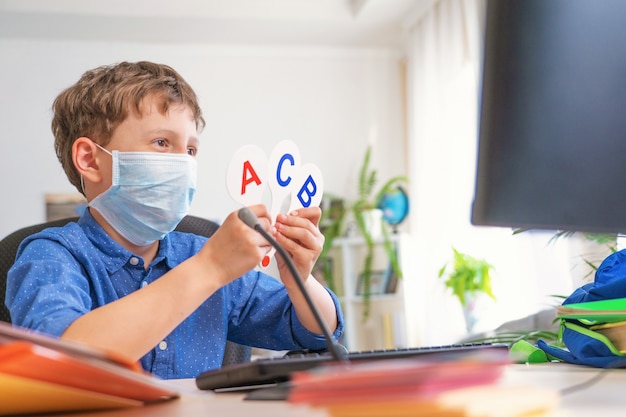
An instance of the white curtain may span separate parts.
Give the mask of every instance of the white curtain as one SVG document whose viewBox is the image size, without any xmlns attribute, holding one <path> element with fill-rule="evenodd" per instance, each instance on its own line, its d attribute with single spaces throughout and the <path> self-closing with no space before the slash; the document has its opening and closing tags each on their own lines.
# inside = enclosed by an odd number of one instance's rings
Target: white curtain
<svg viewBox="0 0 626 417">
<path fill-rule="evenodd" d="M 550 244 L 552 232 L 528 232 L 513 236 L 512 229 L 477 227 L 470 224 L 471 203 L 473 199 L 478 127 L 478 99 L 485 5 L 484 0 L 439 0 L 430 10 L 410 27 L 407 55 L 408 138 L 411 209 L 410 233 L 417 241 L 416 261 L 422 293 L 414 295 L 422 320 L 419 344 L 449 343 L 466 336 L 462 312 L 459 302 L 446 292 L 437 275 L 440 268 L 452 258 L 452 247 L 476 257 L 485 259 L 495 266 L 494 289 L 497 299 L 495 303 L 486 303 L 483 319 L 478 324 L 477 330 L 489 330 L 506 321 L 526 316 L 555 304 L 553 294 L 568 295 L 573 289 L 571 269 L 584 267 L 579 255 L 571 251 L 571 242 L 559 240 Z"/>
</svg>

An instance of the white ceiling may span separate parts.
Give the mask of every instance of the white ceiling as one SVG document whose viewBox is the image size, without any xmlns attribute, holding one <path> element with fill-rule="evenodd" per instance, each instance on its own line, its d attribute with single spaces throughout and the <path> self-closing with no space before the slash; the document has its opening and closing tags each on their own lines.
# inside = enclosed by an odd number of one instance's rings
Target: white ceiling
<svg viewBox="0 0 626 417">
<path fill-rule="evenodd" d="M 0 38 L 55 39 L 154 42 L 216 43 L 347 46 L 352 47 L 394 47 L 400 45 L 407 28 L 438 0 L 175 0 L 0 0 Z"/>
</svg>

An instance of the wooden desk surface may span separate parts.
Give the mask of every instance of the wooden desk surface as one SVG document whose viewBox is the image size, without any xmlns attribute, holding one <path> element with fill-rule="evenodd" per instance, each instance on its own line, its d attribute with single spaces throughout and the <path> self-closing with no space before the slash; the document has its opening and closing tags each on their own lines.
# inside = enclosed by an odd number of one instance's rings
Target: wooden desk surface
<svg viewBox="0 0 626 417">
<path fill-rule="evenodd" d="M 181 390 L 181 398 L 161 403 L 148 405 L 144 407 L 105 411 L 65 414 L 54 414 L 55 417 L 63 416 L 72 417 L 138 417 L 142 416 L 167 417 L 193 417 L 197 416 L 208 417 L 238 417 L 242 416 L 259 417 L 327 417 L 326 413 L 302 406 L 298 406 L 282 401 L 244 401 L 244 394 L 238 393 L 224 393 L 216 394 L 210 391 L 197 390 L 194 380 L 177 380 L 171 382 Z"/>
<path fill-rule="evenodd" d="M 606 370 L 556 363 L 532 365 L 509 365 L 502 380 L 502 384 L 518 384 L 562 391 L 559 417 L 623 417 L 626 412 L 626 369 Z M 219 394 L 197 390 L 193 380 L 171 381 L 182 390 L 182 395 L 180 399 L 143 407 L 93 413 L 74 413 L 67 416 L 78 417 L 136 417 L 141 416 L 174 417 L 180 416 L 189 417 L 201 416 L 205 417 L 234 416 L 273 417 L 327 417 L 323 411 L 279 401 L 244 401 L 242 394 L 229 393 Z M 578 389 L 579 384 L 585 384 Z"/>
<path fill-rule="evenodd" d="M 503 379 L 503 383 L 517 383 L 557 390 L 561 393 L 561 409 L 564 413 L 564 417 L 613 417 L 624 416 L 626 412 L 626 369 L 616 369 L 608 370 L 558 363 L 551 363 L 547 364 L 521 365 L 509 365 Z"/>
</svg>

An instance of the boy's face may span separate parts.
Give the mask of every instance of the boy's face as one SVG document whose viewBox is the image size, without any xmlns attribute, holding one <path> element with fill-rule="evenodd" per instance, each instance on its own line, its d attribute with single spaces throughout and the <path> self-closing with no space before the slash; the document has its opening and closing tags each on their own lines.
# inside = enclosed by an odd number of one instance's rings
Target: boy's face
<svg viewBox="0 0 626 417">
<path fill-rule="evenodd" d="M 160 112 L 160 106 L 161 102 L 158 96 L 148 96 L 142 102 L 140 115 L 133 112 L 115 129 L 110 141 L 105 147 L 108 151 L 116 150 L 123 152 L 187 153 L 195 157 L 199 144 L 195 121 L 190 107 L 174 103 L 165 115 Z M 105 179 L 101 185 L 100 193 L 111 186 L 111 164 L 104 163 L 100 165 L 102 174 Z"/>
</svg>

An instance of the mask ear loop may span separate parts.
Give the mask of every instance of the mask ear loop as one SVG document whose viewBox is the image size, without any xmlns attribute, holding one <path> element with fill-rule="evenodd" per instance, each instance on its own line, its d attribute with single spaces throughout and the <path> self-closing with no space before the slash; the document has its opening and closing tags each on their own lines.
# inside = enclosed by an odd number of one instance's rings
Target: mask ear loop
<svg viewBox="0 0 626 417">
<path fill-rule="evenodd" d="M 103 151 L 110 155 L 111 156 L 113 155 L 112 152 L 111 152 L 97 143 L 94 142 L 95 145 Z"/>
</svg>

